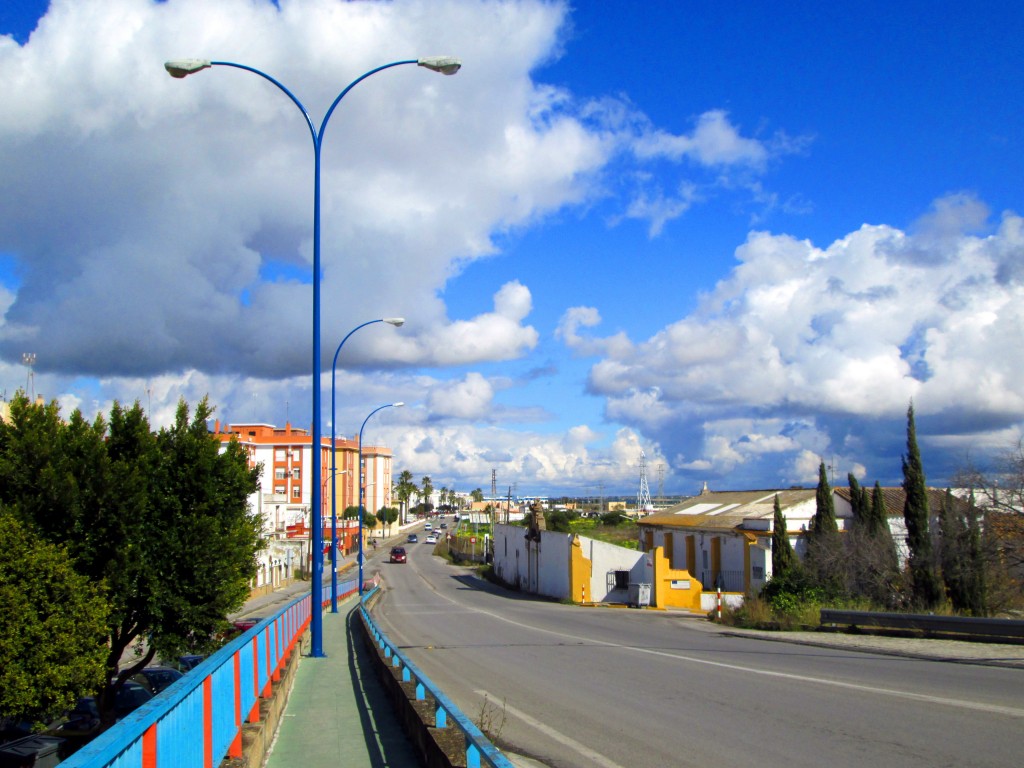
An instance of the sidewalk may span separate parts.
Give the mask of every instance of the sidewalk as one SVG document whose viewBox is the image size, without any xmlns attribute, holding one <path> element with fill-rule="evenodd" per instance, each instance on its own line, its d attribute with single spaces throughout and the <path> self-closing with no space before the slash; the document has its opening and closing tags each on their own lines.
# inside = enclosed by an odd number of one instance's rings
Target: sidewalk
<svg viewBox="0 0 1024 768">
<path fill-rule="evenodd" d="M 285 712 L 266 762 L 267 768 L 289 768 L 300 765 L 316 768 L 320 766 L 345 766 L 349 768 L 418 768 L 420 763 L 405 735 L 379 682 L 374 678 L 368 652 L 360 635 L 357 598 L 353 596 L 341 603 L 337 614 L 326 612 L 323 618 L 323 634 L 324 658 L 302 657 Z"/>
</svg>

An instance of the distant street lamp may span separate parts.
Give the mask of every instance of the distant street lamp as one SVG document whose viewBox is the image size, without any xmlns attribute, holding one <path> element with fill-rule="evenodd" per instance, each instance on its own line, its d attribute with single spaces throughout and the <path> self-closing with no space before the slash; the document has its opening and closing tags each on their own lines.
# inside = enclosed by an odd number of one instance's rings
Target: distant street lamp
<svg viewBox="0 0 1024 768">
<path fill-rule="evenodd" d="M 337 569 L 337 556 L 338 542 L 337 529 L 336 458 L 336 369 L 339 354 L 344 344 L 352 334 L 364 327 L 376 323 L 382 322 L 400 328 L 404 323 L 404 318 L 381 318 L 365 322 L 353 329 L 342 339 L 335 352 L 332 364 L 331 389 L 331 534 L 332 537 L 330 562 L 332 566 L 331 589 L 331 613 L 337 613 L 338 590 Z"/>
<path fill-rule="evenodd" d="M 328 122 L 336 107 L 352 88 L 370 76 L 391 67 L 414 64 L 447 75 L 453 75 L 461 68 L 461 61 L 452 57 L 429 57 L 392 62 L 375 68 L 358 77 L 342 90 L 329 107 L 323 119 L 318 133 L 306 109 L 287 87 L 268 74 L 253 67 L 233 62 L 198 59 L 169 60 L 163 66 L 172 77 L 181 78 L 213 66 L 228 66 L 251 72 L 269 81 L 284 93 L 298 108 L 305 118 L 313 141 L 314 159 L 313 275 L 312 403 L 312 444 L 313 448 L 312 507 L 320 518 L 319 524 L 314 527 L 314 553 L 311 593 L 311 657 L 323 657 L 322 628 L 323 550 L 321 468 L 321 460 L 315 453 L 321 450 L 321 407 L 320 290 L 321 278 L 320 253 L 320 229 L 321 209 L 320 198 L 321 156 L 322 139 Z"/>
<path fill-rule="evenodd" d="M 363 433 L 366 424 L 372 416 L 381 410 L 391 407 L 404 407 L 403 401 L 379 406 L 370 413 L 364 420 L 359 432 L 358 451 L 358 463 L 357 467 L 359 528 L 358 533 L 358 592 L 361 596 L 363 592 L 364 576 L 363 529 L 363 480 L 364 476 L 362 462 L 362 455 Z"/>
</svg>

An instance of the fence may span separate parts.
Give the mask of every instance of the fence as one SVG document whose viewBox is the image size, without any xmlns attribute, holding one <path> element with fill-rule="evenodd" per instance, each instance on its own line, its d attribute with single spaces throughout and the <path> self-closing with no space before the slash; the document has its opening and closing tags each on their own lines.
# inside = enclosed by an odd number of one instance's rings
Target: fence
<svg viewBox="0 0 1024 768">
<path fill-rule="evenodd" d="M 306 595 L 296 599 L 230 642 L 172 686 L 105 732 L 60 764 L 64 768 L 158 768 L 170 766 L 190 766 L 212 768 L 226 757 L 240 757 L 242 753 L 242 727 L 245 722 L 259 722 L 260 700 L 270 696 L 272 684 L 278 680 L 311 619 L 311 597 Z M 355 590 L 355 581 L 339 586 L 348 594 Z"/>
<path fill-rule="evenodd" d="M 1007 642 L 1024 643 L 1024 621 L 981 617 L 968 617 L 853 611 L 830 609 L 820 609 L 820 622 L 822 626 L 841 625 L 853 628 L 880 628 L 922 631 L 926 633 L 955 636 L 999 638 Z"/>
<path fill-rule="evenodd" d="M 494 768 L 513 768 L 512 764 L 486 737 L 475 724 L 458 709 L 387 637 L 372 620 L 365 605 L 376 594 L 376 588 L 365 595 L 360 610 L 365 625 L 384 660 L 393 668 L 396 680 L 413 685 L 417 702 L 427 701 L 427 693 L 434 701 L 433 728 L 448 728 L 450 723 L 460 730 L 465 740 L 465 765 L 469 768 L 479 768 L 483 763 Z"/>
</svg>

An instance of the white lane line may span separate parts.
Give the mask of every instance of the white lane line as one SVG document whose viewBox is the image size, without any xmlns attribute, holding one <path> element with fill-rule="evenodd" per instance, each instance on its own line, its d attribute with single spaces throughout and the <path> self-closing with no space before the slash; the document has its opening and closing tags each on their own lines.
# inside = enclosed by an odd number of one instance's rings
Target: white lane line
<svg viewBox="0 0 1024 768">
<path fill-rule="evenodd" d="M 948 706 L 955 708 L 1019 718 L 1024 718 L 1024 709 L 915 693 L 911 692 L 844 682 L 836 680 L 781 672 L 715 661 L 679 654 L 598 640 L 533 626 L 481 609 L 473 609 L 477 612 L 518 627 L 577 641 L 644 654 L 750 674 L 834 687 L 842 689 Z"/>
<path fill-rule="evenodd" d="M 625 768 L 583 744 L 567 736 L 504 702 L 501 707 L 506 711 L 557 742 L 573 750 L 590 761 L 593 765 L 605 768 Z M 484 690 L 476 690 L 473 692 L 493 702 L 501 700 Z"/>
</svg>

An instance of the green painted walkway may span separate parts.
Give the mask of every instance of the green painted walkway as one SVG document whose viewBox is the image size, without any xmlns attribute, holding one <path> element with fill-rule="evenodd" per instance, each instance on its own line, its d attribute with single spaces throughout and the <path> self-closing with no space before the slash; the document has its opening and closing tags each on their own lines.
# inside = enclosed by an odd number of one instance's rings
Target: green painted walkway
<svg viewBox="0 0 1024 768">
<path fill-rule="evenodd" d="M 283 768 L 331 766 L 335 768 L 418 768 L 420 763 L 397 721 L 383 688 L 374 676 L 366 647 L 362 638 L 357 599 L 353 596 L 339 604 L 339 613 L 325 612 L 323 619 L 323 647 L 326 658 L 302 656 L 280 726 L 266 763 L 267 768 Z"/>
</svg>

